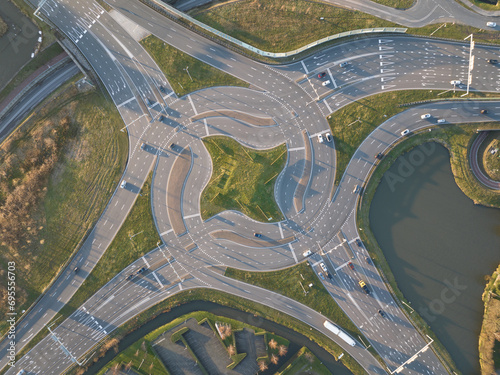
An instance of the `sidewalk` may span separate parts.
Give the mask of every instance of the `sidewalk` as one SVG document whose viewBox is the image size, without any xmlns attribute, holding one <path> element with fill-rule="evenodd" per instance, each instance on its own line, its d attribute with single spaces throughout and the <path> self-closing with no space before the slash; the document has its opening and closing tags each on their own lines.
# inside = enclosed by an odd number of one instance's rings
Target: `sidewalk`
<svg viewBox="0 0 500 375">
<path fill-rule="evenodd" d="M 26 87 L 32 82 L 40 75 L 44 72 L 50 69 L 50 67 L 54 65 L 63 59 L 68 56 L 66 52 L 64 52 L 59 55 L 55 57 L 39 68 L 28 77 L 9 94 L 0 104 L 0 112 L 2 112 L 13 99 Z"/>
</svg>

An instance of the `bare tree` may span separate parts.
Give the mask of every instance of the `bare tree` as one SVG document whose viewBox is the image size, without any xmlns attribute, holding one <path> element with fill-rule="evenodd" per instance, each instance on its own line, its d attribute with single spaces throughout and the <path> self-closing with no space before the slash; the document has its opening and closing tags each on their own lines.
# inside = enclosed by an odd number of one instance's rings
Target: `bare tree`
<svg viewBox="0 0 500 375">
<path fill-rule="evenodd" d="M 279 360 L 278 356 L 277 356 L 274 354 L 272 354 L 271 358 L 271 362 L 276 365 L 277 364 Z"/>
<path fill-rule="evenodd" d="M 268 346 L 272 349 L 276 349 L 278 345 L 278 343 L 273 339 L 271 339 L 268 344 L 270 345 Z"/>
<path fill-rule="evenodd" d="M 286 355 L 288 350 L 286 346 L 284 345 L 280 345 L 278 349 L 278 355 L 280 356 L 284 356 Z"/>
<path fill-rule="evenodd" d="M 141 349 L 142 351 L 146 351 L 146 343 L 144 340 L 141 345 Z"/>
<path fill-rule="evenodd" d="M 265 361 L 263 360 L 262 360 L 258 362 L 259 371 L 263 372 L 264 371 L 268 369 L 268 367 Z"/>
<path fill-rule="evenodd" d="M 229 345 L 227 349 L 230 357 L 231 356 L 232 356 L 236 354 L 236 350 L 235 346 L 231 344 L 232 345 Z"/>
</svg>

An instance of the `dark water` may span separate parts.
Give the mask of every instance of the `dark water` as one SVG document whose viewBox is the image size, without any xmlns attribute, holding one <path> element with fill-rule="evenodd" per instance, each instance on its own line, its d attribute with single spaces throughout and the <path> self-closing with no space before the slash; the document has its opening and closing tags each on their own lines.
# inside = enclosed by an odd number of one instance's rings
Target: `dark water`
<svg viewBox="0 0 500 375">
<path fill-rule="evenodd" d="M 8 31 L 0 40 L 0 91 L 22 66 L 30 60 L 39 36 L 38 29 L 27 17 L 22 14 L 16 6 L 7 0 L 0 0 L 0 16 L 8 26 Z"/>
<path fill-rule="evenodd" d="M 303 346 L 307 346 L 316 356 L 330 371 L 333 375 L 353 375 L 350 371 L 325 350 L 316 343 L 311 341 L 306 337 L 290 329 L 273 322 L 254 315 L 210 302 L 202 301 L 194 301 L 174 308 L 170 311 L 160 315 L 137 330 L 131 333 L 120 342 L 118 348 L 119 352 L 123 351 L 129 346 L 150 332 L 181 316 L 194 311 L 207 311 L 216 315 L 234 319 L 264 329 L 277 335 L 285 338 L 290 341 L 289 350 L 287 358 L 290 357 Z M 117 355 L 112 349 L 111 351 L 88 369 L 85 374 L 90 375 L 96 374 L 110 361 Z M 265 375 L 274 374 L 285 361 L 280 361 L 279 366 L 269 366 L 269 370 L 261 374 Z"/>
<path fill-rule="evenodd" d="M 401 291 L 430 326 L 448 350 L 458 367 L 465 375 L 479 374 L 478 341 L 483 312 L 481 296 L 485 285 L 485 275 L 491 275 L 500 262 L 500 210 L 477 206 L 460 191 L 453 178 L 447 149 L 435 142 L 421 146 L 400 157 L 385 175 L 375 195 L 370 212 L 371 227 L 387 259 Z"/>
</svg>

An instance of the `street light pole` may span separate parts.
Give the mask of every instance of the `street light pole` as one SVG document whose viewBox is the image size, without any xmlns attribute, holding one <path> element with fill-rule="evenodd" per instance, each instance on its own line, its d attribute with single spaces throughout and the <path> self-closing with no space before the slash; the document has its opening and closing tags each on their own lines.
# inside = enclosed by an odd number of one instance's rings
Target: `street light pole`
<svg viewBox="0 0 500 375">
<path fill-rule="evenodd" d="M 465 94 L 461 95 L 462 97 L 468 95 L 469 93 L 469 89 L 472 79 L 472 73 L 471 75 L 474 65 L 474 57 L 472 53 L 472 52 L 474 48 L 473 34 L 471 34 L 465 38 L 463 39 L 466 40 L 470 37 L 470 48 L 469 57 L 468 74 L 467 91 Z"/>
<path fill-rule="evenodd" d="M 189 70 L 189 66 L 187 66 L 184 70 L 186 71 L 192 82 L 193 82 L 193 80 L 190 74 L 188 68 Z"/>
</svg>

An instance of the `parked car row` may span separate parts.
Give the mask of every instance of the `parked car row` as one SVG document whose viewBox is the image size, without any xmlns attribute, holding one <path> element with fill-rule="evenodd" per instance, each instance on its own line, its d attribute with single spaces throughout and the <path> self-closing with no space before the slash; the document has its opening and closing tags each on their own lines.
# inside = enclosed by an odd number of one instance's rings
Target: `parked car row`
<svg viewBox="0 0 500 375">
<path fill-rule="evenodd" d="M 325 139 L 326 139 L 327 142 L 332 142 L 333 139 L 331 133 L 327 132 L 324 136 L 321 134 L 320 134 L 317 136 L 319 144 L 320 143 L 324 143 Z"/>
</svg>

